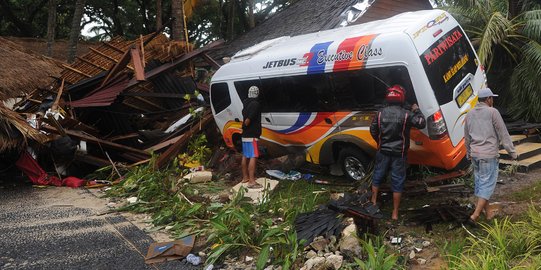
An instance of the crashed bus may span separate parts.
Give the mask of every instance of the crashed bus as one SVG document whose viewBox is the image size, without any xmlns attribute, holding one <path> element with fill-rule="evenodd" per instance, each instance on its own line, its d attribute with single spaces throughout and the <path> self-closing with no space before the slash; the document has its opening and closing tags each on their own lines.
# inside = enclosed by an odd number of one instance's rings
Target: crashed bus
<svg viewBox="0 0 541 270">
<path fill-rule="evenodd" d="M 464 121 L 466 113 L 476 105 L 478 90 L 487 86 L 485 73 L 471 44 L 458 22 L 447 12 L 440 10 L 428 10 L 400 14 L 388 19 L 292 37 L 287 36 L 265 41 L 239 52 L 232 57 L 230 62 L 221 67 L 212 78 L 210 94 L 213 116 L 228 147 L 241 149 L 242 101 L 247 98 L 248 87 L 254 85 L 259 87 L 263 129 L 260 143 L 264 153 L 271 157 L 300 152 L 305 153 L 307 161 L 322 165 L 339 164 L 348 178 L 359 180 L 364 176 L 378 147 L 369 132 L 369 126 L 378 108 L 382 107 L 387 87 L 398 83 L 406 89 L 406 103 L 417 104 L 427 119 L 427 127 L 421 130 L 412 129 L 408 163 L 448 169 L 456 168 L 465 159 L 466 151 L 464 141 Z"/>
</svg>

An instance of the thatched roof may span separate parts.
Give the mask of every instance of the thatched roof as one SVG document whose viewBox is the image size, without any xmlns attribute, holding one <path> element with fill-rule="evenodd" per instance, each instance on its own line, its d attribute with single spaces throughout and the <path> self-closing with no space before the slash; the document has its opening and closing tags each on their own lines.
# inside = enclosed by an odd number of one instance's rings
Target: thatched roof
<svg viewBox="0 0 541 270">
<path fill-rule="evenodd" d="M 49 76 L 59 76 L 62 69 L 60 62 L 32 52 L 10 41 L 0 37 L 0 69 L 2 72 L 2 76 L 0 76 L 0 100 L 16 97 L 30 92 L 38 87 L 44 87 L 50 84 L 53 79 Z"/>
<path fill-rule="evenodd" d="M 0 102 L 0 153 L 9 150 L 16 149 L 16 148 L 20 149 L 26 146 L 28 138 L 40 142 L 45 142 L 46 137 L 37 130 L 31 127 L 19 114 L 8 109 Z"/>
<path fill-rule="evenodd" d="M 46 39 L 41 38 L 21 37 L 17 37 L 5 36 L 4 38 L 9 40 L 23 47 L 27 50 L 31 51 L 39 55 L 47 55 L 47 43 Z M 56 39 L 53 44 L 52 51 L 52 58 L 63 62 L 67 62 L 68 53 L 69 45 L 69 41 L 61 39 Z M 79 40 L 77 46 L 77 50 L 76 55 L 80 56 L 86 54 L 89 50 L 90 46 L 99 45 L 98 43 Z"/>
</svg>

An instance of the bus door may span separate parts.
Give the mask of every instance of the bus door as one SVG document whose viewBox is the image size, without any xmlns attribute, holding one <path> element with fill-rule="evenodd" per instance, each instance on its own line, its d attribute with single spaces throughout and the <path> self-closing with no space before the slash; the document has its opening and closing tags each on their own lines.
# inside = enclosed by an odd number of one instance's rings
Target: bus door
<svg viewBox="0 0 541 270">
<path fill-rule="evenodd" d="M 428 118 L 429 130 L 432 139 L 438 139 L 438 136 L 443 136 L 448 134 L 454 147 L 458 145 L 464 136 L 464 121 L 466 113 L 475 105 L 478 90 L 484 82 L 484 76 L 480 67 L 478 67 L 478 60 L 466 36 L 460 27 L 456 26 L 440 38 L 421 54 L 420 58 L 425 70 L 429 81 L 441 110 Z M 436 126 L 436 128 L 431 131 L 430 127 Z M 438 125 L 433 125 L 430 123 L 438 123 L 442 123 Z"/>
</svg>

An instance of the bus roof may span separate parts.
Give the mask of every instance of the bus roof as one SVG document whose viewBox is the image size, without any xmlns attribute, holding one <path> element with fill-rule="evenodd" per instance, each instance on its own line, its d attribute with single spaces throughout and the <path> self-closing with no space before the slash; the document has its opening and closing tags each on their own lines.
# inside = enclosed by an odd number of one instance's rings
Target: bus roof
<svg viewBox="0 0 541 270">
<path fill-rule="evenodd" d="M 400 14 L 384 20 L 374 21 L 362 24 L 344 27 L 308 34 L 291 37 L 287 36 L 265 41 L 238 52 L 232 58 L 230 62 L 219 69 L 213 77 L 213 81 L 219 81 L 230 78 L 248 76 L 257 76 L 257 74 L 264 74 L 296 69 L 305 66 L 302 62 L 303 55 L 310 51 L 321 50 L 318 46 L 326 46 L 324 49 L 335 50 L 337 59 L 344 56 L 339 54 L 337 46 L 342 46 L 336 42 L 343 43 L 349 39 L 355 39 L 358 45 L 363 42 L 369 45 L 376 37 L 381 38 L 392 35 L 403 34 L 403 38 L 398 39 L 397 42 L 402 42 L 407 39 L 412 40 L 422 48 L 433 42 L 434 38 L 427 29 L 435 25 L 448 21 L 448 17 L 452 18 L 447 12 L 440 10 L 424 10 L 422 11 L 408 12 Z M 265 69 L 265 63 L 271 63 L 271 69 Z M 358 40 L 363 37 L 367 37 L 371 40 Z M 278 63 L 281 59 L 284 63 Z M 272 63 L 267 61 L 277 62 Z"/>
</svg>

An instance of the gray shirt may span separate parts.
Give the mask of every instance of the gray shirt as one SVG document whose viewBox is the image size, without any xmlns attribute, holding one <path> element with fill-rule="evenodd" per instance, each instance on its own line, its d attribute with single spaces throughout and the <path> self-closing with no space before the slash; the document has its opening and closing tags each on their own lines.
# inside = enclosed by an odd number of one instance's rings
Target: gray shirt
<svg viewBox="0 0 541 270">
<path fill-rule="evenodd" d="M 500 114 L 497 109 L 489 106 L 485 102 L 480 102 L 466 115 L 465 132 L 465 140 L 468 157 L 485 158 L 495 158 L 499 157 L 499 148 L 501 144 L 511 156 L 516 155 L 516 151 Z"/>
</svg>

